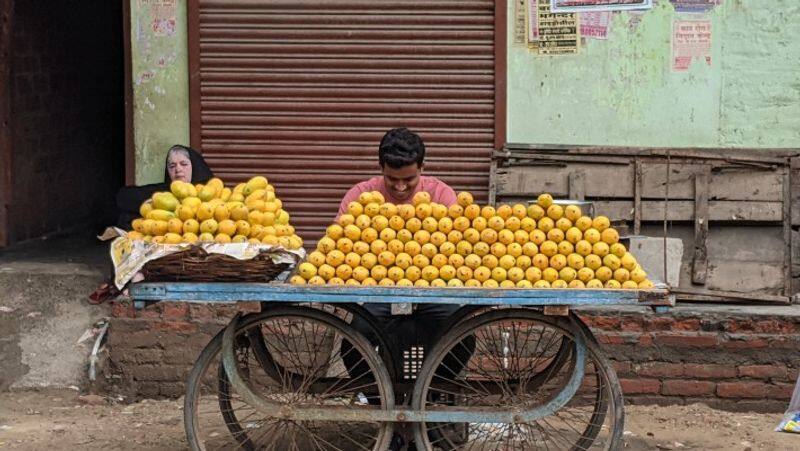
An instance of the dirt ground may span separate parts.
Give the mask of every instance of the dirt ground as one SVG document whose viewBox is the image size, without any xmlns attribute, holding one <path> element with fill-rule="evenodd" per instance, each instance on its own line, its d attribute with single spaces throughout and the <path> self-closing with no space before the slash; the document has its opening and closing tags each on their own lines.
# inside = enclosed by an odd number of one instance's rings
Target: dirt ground
<svg viewBox="0 0 800 451">
<path fill-rule="evenodd" d="M 0 393 L 0 449 L 29 450 L 56 449 L 85 450 L 177 450 L 186 448 L 182 420 L 182 402 L 173 400 L 146 400 L 133 404 L 122 404 L 96 396 L 80 397 L 72 390 L 47 390 L 49 391 L 8 392 Z M 800 450 L 800 435 L 772 432 L 782 416 L 777 414 L 734 413 L 715 410 L 704 405 L 697 404 L 688 406 L 659 407 L 655 406 L 627 406 L 625 435 L 626 450 Z"/>
</svg>

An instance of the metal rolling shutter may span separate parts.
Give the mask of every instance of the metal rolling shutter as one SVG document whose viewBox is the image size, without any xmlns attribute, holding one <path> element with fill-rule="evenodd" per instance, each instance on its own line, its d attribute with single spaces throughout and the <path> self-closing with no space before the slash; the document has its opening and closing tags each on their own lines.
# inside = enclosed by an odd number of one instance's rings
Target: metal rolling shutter
<svg viewBox="0 0 800 451">
<path fill-rule="evenodd" d="M 404 125 L 422 135 L 428 149 L 425 174 L 442 178 L 457 190 L 470 190 L 481 199 L 486 199 L 491 153 L 495 147 L 495 1 L 332 1 L 316 0 L 270 1 L 190 1 L 190 64 L 192 68 L 192 144 L 199 147 L 215 172 L 228 182 L 241 181 L 257 173 L 269 177 L 302 237 L 314 241 L 335 216 L 341 196 L 354 184 L 378 174 L 377 145 L 387 129 Z"/>
</svg>

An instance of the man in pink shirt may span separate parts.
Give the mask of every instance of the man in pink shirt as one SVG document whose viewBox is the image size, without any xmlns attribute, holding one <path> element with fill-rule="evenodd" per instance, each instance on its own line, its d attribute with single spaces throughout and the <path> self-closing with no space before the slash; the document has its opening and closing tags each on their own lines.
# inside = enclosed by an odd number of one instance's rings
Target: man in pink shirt
<svg viewBox="0 0 800 451">
<path fill-rule="evenodd" d="M 411 203 L 413 197 L 417 192 L 424 191 L 430 193 L 432 202 L 449 206 L 457 202 L 456 194 L 453 189 L 439 179 L 434 177 L 421 175 L 424 167 L 425 147 L 424 143 L 418 135 L 405 128 L 396 128 L 387 132 L 382 139 L 379 148 L 379 162 L 382 174 L 357 184 L 347 192 L 341 202 L 338 215 L 346 214 L 348 203 L 357 200 L 360 194 L 364 192 L 377 191 L 381 193 L 387 202 L 396 204 Z"/>
<path fill-rule="evenodd" d="M 432 202 L 448 206 L 457 203 L 456 192 L 438 178 L 421 175 L 424 167 L 425 145 L 418 135 L 405 128 L 397 128 L 388 131 L 382 139 L 379 148 L 379 161 L 382 174 L 357 184 L 346 193 L 341 203 L 338 215 L 345 214 L 349 203 L 358 199 L 362 192 L 379 191 L 387 202 L 396 204 L 411 203 L 414 195 L 421 191 L 429 192 Z M 444 329 L 460 306 L 453 304 L 416 304 L 412 315 L 392 315 L 390 303 L 364 304 L 365 309 L 373 316 L 391 339 L 398 358 L 413 346 L 422 345 L 426 353 L 431 350 L 440 332 Z M 344 339 L 341 353 L 351 375 L 363 374 L 364 369 L 359 367 L 360 358 L 358 353 L 349 352 L 351 345 Z M 464 340 L 463 351 L 459 350 L 460 358 L 448 362 L 447 367 L 458 373 L 474 350 L 475 342 L 471 336 Z M 379 344 L 369 324 L 356 314 L 351 324 L 373 343 Z M 388 450 L 399 450 L 404 446 L 402 438 L 396 433 Z M 394 367 L 402 369 L 402 363 L 397 361 Z"/>
</svg>

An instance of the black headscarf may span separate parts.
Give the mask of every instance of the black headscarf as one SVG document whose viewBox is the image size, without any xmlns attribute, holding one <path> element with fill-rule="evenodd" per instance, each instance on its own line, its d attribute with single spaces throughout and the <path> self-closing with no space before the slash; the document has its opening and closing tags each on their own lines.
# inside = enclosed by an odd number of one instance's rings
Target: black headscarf
<svg viewBox="0 0 800 451">
<path fill-rule="evenodd" d="M 165 191 L 169 191 L 171 182 L 167 168 L 168 152 L 165 161 L 165 169 L 164 182 L 139 186 L 127 186 L 120 188 L 117 194 L 116 199 L 118 210 L 118 227 L 129 231 L 131 227 L 130 222 L 139 216 L 139 209 L 142 203 L 148 199 L 156 192 Z M 181 145 L 174 145 L 169 149 L 179 148 L 188 152 L 192 167 L 192 178 L 191 182 L 194 184 L 206 182 L 214 176 L 212 171 L 199 152 L 190 147 Z"/>
</svg>

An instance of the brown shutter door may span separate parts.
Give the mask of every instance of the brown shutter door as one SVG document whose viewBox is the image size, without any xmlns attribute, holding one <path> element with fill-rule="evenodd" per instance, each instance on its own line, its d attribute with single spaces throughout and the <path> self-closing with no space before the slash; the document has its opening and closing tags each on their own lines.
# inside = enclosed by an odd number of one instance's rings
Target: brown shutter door
<svg viewBox="0 0 800 451">
<path fill-rule="evenodd" d="M 265 174 L 275 186 L 301 237 L 314 241 L 334 217 L 343 194 L 354 184 L 378 174 L 377 147 L 381 137 L 391 127 L 405 126 L 420 134 L 427 144 L 426 174 L 438 176 L 457 190 L 470 190 L 483 200 L 487 196 L 490 157 L 495 145 L 495 6 L 494 1 L 327 1 L 321 0 L 265 1 L 190 1 L 190 41 L 192 74 L 192 143 L 200 147 L 214 171 L 226 181 L 237 182 L 256 174 Z"/>
</svg>

